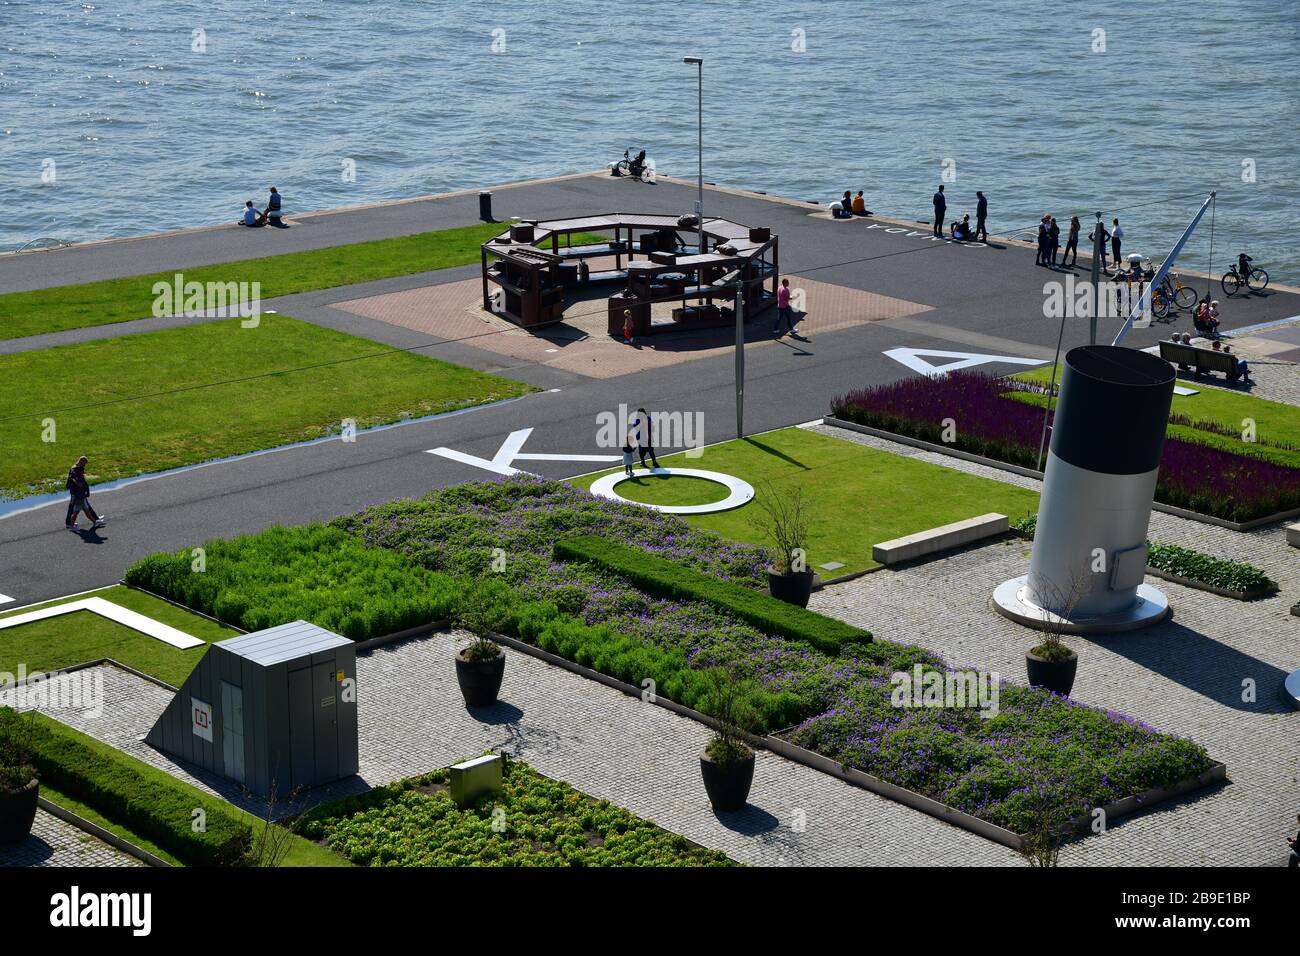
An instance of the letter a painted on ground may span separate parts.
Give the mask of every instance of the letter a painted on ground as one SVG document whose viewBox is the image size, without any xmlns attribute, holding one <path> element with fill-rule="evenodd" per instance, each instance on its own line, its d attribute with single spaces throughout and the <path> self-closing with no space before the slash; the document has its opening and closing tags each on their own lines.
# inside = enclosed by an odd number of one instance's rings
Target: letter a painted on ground
<svg viewBox="0 0 1300 956">
<path fill-rule="evenodd" d="M 1011 356 L 901 347 L 885 350 L 883 354 L 899 362 L 917 373 L 930 376 L 986 364 L 1000 363 L 1022 365 L 1038 365 L 1047 364 L 1047 360 Z M 921 356 L 949 359 L 952 360 L 942 365 L 933 364 Z"/>
</svg>

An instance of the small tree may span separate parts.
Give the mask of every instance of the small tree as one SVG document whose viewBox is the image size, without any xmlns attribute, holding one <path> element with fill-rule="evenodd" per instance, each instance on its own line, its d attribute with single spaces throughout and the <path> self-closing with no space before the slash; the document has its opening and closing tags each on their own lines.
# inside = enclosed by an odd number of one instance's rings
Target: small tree
<svg viewBox="0 0 1300 956">
<path fill-rule="evenodd" d="M 745 734 L 754 732 L 759 722 L 758 712 L 753 702 L 756 686 L 753 681 L 737 679 L 725 668 L 712 668 L 705 672 L 706 688 L 700 702 L 701 709 L 715 720 L 714 736 L 706 746 L 706 755 L 718 764 L 726 764 L 747 758 L 753 753 L 745 742 Z"/>
<path fill-rule="evenodd" d="M 244 865 L 256 867 L 273 868 L 281 865 L 289 851 L 296 828 L 296 814 L 293 809 L 300 792 L 296 789 L 289 794 L 286 809 L 281 810 L 277 792 L 277 785 L 273 780 L 267 800 L 265 817 L 254 828 L 252 843 L 244 857 Z M 277 814 L 286 816 L 289 822 L 283 823 L 276 822 Z M 245 797 L 252 796 L 246 792 Z"/>
<path fill-rule="evenodd" d="M 1071 621 L 1078 606 L 1089 590 L 1089 584 L 1086 576 L 1076 572 L 1065 586 L 1061 586 L 1044 578 L 1035 584 L 1044 603 L 1040 607 L 1039 621 L 1033 627 L 1044 632 L 1043 642 L 1031 649 L 1031 653 L 1049 661 L 1061 661 L 1069 659 L 1073 652 L 1063 641 L 1064 635 L 1070 631 Z"/>
<path fill-rule="evenodd" d="M 1058 867 L 1062 834 L 1054 819 L 1051 781 L 1036 777 L 1027 793 L 1028 826 L 1022 836 L 1024 841 L 1017 851 L 1031 867 Z"/>
<path fill-rule="evenodd" d="M 505 618 L 505 608 L 509 599 L 508 591 L 503 582 L 490 579 L 480 579 L 470 583 L 458 602 L 454 614 L 455 623 L 472 634 L 473 640 L 466 650 L 466 658 L 470 661 L 492 659 L 501 653 L 501 648 L 491 637 L 492 633 L 499 630 Z"/>
<path fill-rule="evenodd" d="M 761 492 L 756 499 L 760 509 L 751 519 L 751 524 L 756 530 L 774 543 L 777 553 L 773 567 L 779 574 L 806 570 L 806 566 L 802 566 L 802 557 L 806 552 L 809 521 L 804 504 L 802 487 L 795 487 L 788 493 L 780 492 L 769 479 L 763 483 Z"/>
<path fill-rule="evenodd" d="M 36 770 L 32 760 L 29 744 L 34 718 L 31 714 L 25 716 L 0 706 L 0 793 L 15 793 L 26 787 L 36 776 Z"/>
</svg>

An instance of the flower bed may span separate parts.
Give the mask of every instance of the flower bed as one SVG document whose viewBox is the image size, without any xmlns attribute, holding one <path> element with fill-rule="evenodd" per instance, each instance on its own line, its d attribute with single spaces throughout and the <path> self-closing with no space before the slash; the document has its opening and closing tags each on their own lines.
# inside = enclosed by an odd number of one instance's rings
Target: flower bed
<svg viewBox="0 0 1300 956">
<path fill-rule="evenodd" d="M 333 574 L 364 583 L 366 565 L 403 561 L 415 571 L 490 591 L 505 633 L 637 686 L 649 675 L 663 697 L 699 709 L 705 669 L 720 666 L 757 683 L 764 731 L 794 725 L 793 742 L 1012 830 L 1025 825 L 1024 794 L 1052 778 L 1051 813 L 1057 821 L 1156 786 L 1178 782 L 1211 766 L 1203 749 L 1115 714 L 1099 712 L 1037 690 L 1003 687 L 999 716 L 981 720 L 976 710 L 891 707 L 891 675 L 920 665 L 927 670 L 946 666 L 924 649 L 879 639 L 846 645 L 837 657 L 819 652 L 806 642 L 767 633 L 706 601 L 659 598 L 643 593 L 626 579 L 592 563 L 558 563 L 552 555 L 555 540 L 595 534 L 667 559 L 702 576 L 761 589 L 769 556 L 760 549 L 729 543 L 652 509 L 598 498 L 560 482 L 522 476 L 439 489 L 417 500 L 394 502 L 334 521 L 334 529 L 354 536 L 370 548 L 342 548 L 326 534 L 313 539 L 348 557 L 349 569 L 334 568 L 331 561 L 293 558 L 275 528 L 282 559 L 305 572 L 295 585 L 327 605 Z M 262 584 L 232 571 L 220 591 L 232 605 L 244 605 Z M 1063 752 L 1076 764 L 1068 775 L 1054 771 Z M 364 604 L 372 598 L 362 589 L 351 598 Z M 285 602 L 282 615 L 307 609 Z M 254 554 L 256 536 L 246 541 L 244 554 Z"/>
<path fill-rule="evenodd" d="M 1019 387 L 991 375 L 970 371 L 958 371 L 939 376 L 914 378 L 852 392 L 833 401 L 831 414 L 840 419 L 950 447 L 1024 467 L 1036 468 L 1042 428 L 1042 408 L 1006 397 L 1007 388 Z M 1198 443 L 1167 437 L 1164 446 L 1156 491 L 1157 502 L 1237 522 L 1245 522 L 1300 507 L 1300 469 Z M 944 442 L 946 419 L 955 421 L 955 434 Z"/>
<path fill-rule="evenodd" d="M 597 866 L 733 866 L 725 854 L 698 847 L 606 801 L 589 797 L 563 782 L 544 777 L 520 761 L 511 761 L 505 767 L 502 791 L 481 797 L 463 810 L 452 801 L 447 791 L 449 771 L 441 770 L 329 804 L 308 813 L 300 820 L 300 834 L 319 841 L 361 866 Z"/>
<path fill-rule="evenodd" d="M 503 576 L 512 593 L 563 600 L 563 609 L 587 622 L 682 656 L 693 669 L 725 665 L 740 677 L 754 679 L 765 690 L 793 695 L 803 719 L 791 741 L 1005 827 L 1016 829 L 1025 825 L 1024 794 L 1049 771 L 1064 782 L 1053 792 L 1052 815 L 1060 821 L 1090 808 L 1204 771 L 1211 765 L 1203 749 L 1116 714 L 1097 711 L 1038 690 L 1004 687 L 999 717 L 981 720 L 976 710 L 901 709 L 890 705 L 890 675 L 914 667 L 943 668 L 943 662 L 923 649 L 879 639 L 849 646 L 840 658 L 823 654 L 802 642 L 765 634 L 703 603 L 657 599 L 641 593 L 622 578 L 592 564 L 558 564 L 550 559 L 553 540 L 592 533 L 669 558 L 682 566 L 760 588 L 767 556 L 757 549 L 728 544 L 677 519 L 642 507 L 598 499 L 560 482 L 518 476 L 435 491 L 418 500 L 380 506 L 337 522 L 372 545 L 397 549 L 433 569 L 452 574 L 490 575 L 493 547 L 504 551 Z M 1062 752 L 1078 765 L 1066 776 L 1055 772 Z M 571 658 L 562 644 L 542 647 Z"/>
</svg>

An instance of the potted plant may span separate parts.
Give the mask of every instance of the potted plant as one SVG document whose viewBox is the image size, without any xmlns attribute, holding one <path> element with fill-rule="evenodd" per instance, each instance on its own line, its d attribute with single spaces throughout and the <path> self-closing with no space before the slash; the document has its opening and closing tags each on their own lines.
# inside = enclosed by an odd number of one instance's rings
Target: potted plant
<svg viewBox="0 0 1300 956">
<path fill-rule="evenodd" d="M 764 483 L 761 493 L 757 498 L 760 510 L 752 520 L 754 527 L 774 543 L 776 552 L 773 562 L 767 569 L 770 593 L 774 598 L 802 607 L 807 607 L 814 583 L 814 573 L 807 565 L 807 552 L 808 520 L 802 500 L 802 489 L 797 487 L 787 493 L 777 490 L 770 481 Z"/>
<path fill-rule="evenodd" d="M 503 616 L 497 599 L 503 597 L 504 588 L 481 580 L 472 584 L 461 600 L 455 614 L 455 622 L 473 635 L 473 640 L 456 654 L 455 663 L 458 683 L 467 706 L 474 707 L 488 706 L 496 702 L 503 678 L 505 662 L 505 652 L 491 637 Z"/>
<path fill-rule="evenodd" d="M 15 712 L 0 714 L 0 844 L 10 844 L 22 841 L 30 834 L 38 804 L 39 784 L 22 737 L 24 721 Z"/>
<path fill-rule="evenodd" d="M 706 792 L 715 813 L 739 810 L 745 805 L 752 784 L 755 761 L 754 751 L 745 743 L 744 734 L 756 725 L 756 712 L 752 704 L 753 686 L 751 682 L 734 680 L 726 670 L 714 669 L 706 673 L 709 685 L 701 704 L 715 721 L 715 732 L 700 758 L 701 772 Z"/>
<path fill-rule="evenodd" d="M 1044 640 L 1026 653 L 1026 671 L 1031 687 L 1040 687 L 1065 696 L 1069 695 L 1075 679 L 1078 661 L 1077 654 L 1065 644 L 1062 639 L 1074 610 L 1085 591 L 1084 582 L 1076 582 L 1066 590 L 1045 584 L 1048 594 L 1053 599 L 1049 602 L 1055 610 L 1050 611 L 1044 608 L 1037 627 L 1044 632 Z"/>
</svg>

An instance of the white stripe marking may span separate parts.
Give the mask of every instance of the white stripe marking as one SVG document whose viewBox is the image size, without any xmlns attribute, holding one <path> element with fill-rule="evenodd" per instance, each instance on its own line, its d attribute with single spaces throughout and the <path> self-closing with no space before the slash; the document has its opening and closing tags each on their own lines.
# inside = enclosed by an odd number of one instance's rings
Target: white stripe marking
<svg viewBox="0 0 1300 956">
<path fill-rule="evenodd" d="M 179 649 L 186 649 L 204 644 L 205 642 L 153 619 L 98 597 L 91 597 L 0 619 L 0 630 L 83 610 L 90 611 L 107 619 L 131 628 Z"/>
</svg>

